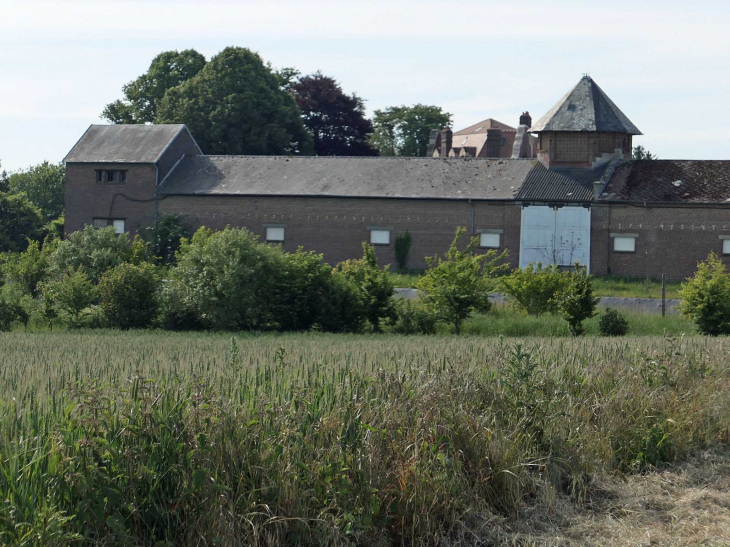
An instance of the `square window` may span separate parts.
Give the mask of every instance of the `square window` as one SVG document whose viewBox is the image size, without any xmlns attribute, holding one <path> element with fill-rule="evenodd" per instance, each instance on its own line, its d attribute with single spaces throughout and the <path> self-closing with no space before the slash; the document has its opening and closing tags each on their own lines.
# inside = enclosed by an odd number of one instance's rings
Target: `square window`
<svg viewBox="0 0 730 547">
<path fill-rule="evenodd" d="M 114 182 L 116 179 L 116 172 L 114 171 L 106 171 L 106 181 L 109 182 Z"/>
<path fill-rule="evenodd" d="M 722 244 L 722 253 L 725 255 L 730 254 L 730 239 L 723 239 Z"/>
<path fill-rule="evenodd" d="M 370 243 L 376 245 L 389 245 L 390 241 L 390 230 L 386 230 L 372 229 L 370 235 Z"/>
<path fill-rule="evenodd" d="M 99 182 L 103 182 L 103 171 L 99 170 L 97 170 L 96 173 L 96 182 L 101 183 Z"/>
<path fill-rule="evenodd" d="M 114 219 L 110 224 L 114 226 L 116 235 L 117 234 L 121 234 L 125 232 L 125 220 L 121 219 Z"/>
<path fill-rule="evenodd" d="M 93 219 L 93 227 L 96 228 L 104 228 L 108 226 L 108 219 L 100 218 L 97 218 Z"/>
<path fill-rule="evenodd" d="M 266 241 L 280 242 L 284 241 L 285 229 L 284 227 L 266 227 Z"/>
<path fill-rule="evenodd" d="M 615 236 L 614 239 L 614 243 L 613 250 L 617 252 L 635 252 L 635 237 L 625 237 Z"/>
<path fill-rule="evenodd" d="M 500 233 L 480 233 L 480 246 L 484 248 L 499 248 L 500 244 Z"/>
</svg>

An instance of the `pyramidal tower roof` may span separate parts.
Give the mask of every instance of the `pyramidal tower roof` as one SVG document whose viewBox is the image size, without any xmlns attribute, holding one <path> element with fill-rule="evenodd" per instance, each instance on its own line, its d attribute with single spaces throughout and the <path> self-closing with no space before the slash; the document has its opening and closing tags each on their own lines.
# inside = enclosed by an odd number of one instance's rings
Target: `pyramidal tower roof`
<svg viewBox="0 0 730 547">
<path fill-rule="evenodd" d="M 621 111 L 592 79 L 586 75 L 552 108 L 530 128 L 531 132 L 551 131 L 592 132 L 614 132 L 641 135 L 640 131 Z"/>
</svg>

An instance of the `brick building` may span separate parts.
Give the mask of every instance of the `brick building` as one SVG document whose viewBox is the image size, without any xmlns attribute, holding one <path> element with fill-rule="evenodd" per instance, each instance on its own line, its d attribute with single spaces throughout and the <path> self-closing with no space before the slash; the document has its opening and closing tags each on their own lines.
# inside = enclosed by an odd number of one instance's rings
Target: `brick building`
<svg viewBox="0 0 730 547">
<path fill-rule="evenodd" d="M 290 251 L 300 246 L 322 253 L 330 264 L 361 255 L 361 241 L 375 243 L 382 264 L 394 263 L 394 236 L 408 229 L 414 237 L 407 267 L 424 268 L 425 256 L 445 252 L 458 225 L 479 237 L 482 248 L 508 249 L 512 267 L 538 261 L 568 266 L 577 261 L 589 267 L 592 274 L 683 278 L 711 251 L 730 258 L 730 161 L 631 160 L 632 136 L 642 134 L 590 78 L 585 77 L 533 126 L 528 113 L 524 113 L 516 130 L 490 119 L 453 134 L 450 130 L 433 131 L 427 158 L 347 157 L 204 156 L 185 125 L 139 125 L 91 126 L 67 156 L 66 233 L 90 224 L 134 233 L 139 227 L 153 225 L 163 214 L 183 214 L 192 228 L 243 226 Z"/>
</svg>

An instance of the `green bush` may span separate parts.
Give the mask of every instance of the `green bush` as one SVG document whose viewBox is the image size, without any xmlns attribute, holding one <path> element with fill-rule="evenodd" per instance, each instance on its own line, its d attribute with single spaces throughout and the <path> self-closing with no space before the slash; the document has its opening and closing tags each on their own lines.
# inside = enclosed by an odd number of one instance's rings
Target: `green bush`
<svg viewBox="0 0 730 547">
<path fill-rule="evenodd" d="M 396 318 L 389 332 L 400 334 L 435 334 L 437 321 L 437 317 L 423 306 L 416 302 L 404 299 L 396 300 Z"/>
<path fill-rule="evenodd" d="M 730 278 L 724 264 L 715 253 L 711 253 L 706 260 L 698 264 L 698 268 L 694 275 L 681 285 L 680 296 L 682 300 L 680 304 L 680 313 L 694 321 L 700 333 L 710 335 L 717 335 L 730 334 Z"/>
<path fill-rule="evenodd" d="M 374 246 L 363 242 L 363 258 L 345 261 L 337 265 L 336 270 L 342 273 L 344 277 L 358 289 L 366 317 L 375 332 L 382 332 L 381 321 L 391 320 L 396 316 L 393 301 L 394 285 L 389 276 L 387 266 L 381 270 L 378 266 L 377 258 Z"/>
<path fill-rule="evenodd" d="M 475 311 L 487 312 L 490 308 L 489 293 L 495 289 L 496 283 L 494 276 L 505 270 L 508 266 L 498 264 L 506 255 L 506 251 L 498 255 L 494 249 L 484 254 L 475 254 L 474 250 L 479 241 L 478 237 L 472 237 L 464 251 L 460 251 L 457 245 L 458 241 L 466 232 L 464 228 L 459 227 L 449 250 L 443 258 L 436 256 L 426 258 L 429 268 L 417 283 L 417 288 L 423 292 L 423 300 L 425 307 L 442 320 L 454 325 L 456 334 L 460 333 L 462 323 Z"/>
<path fill-rule="evenodd" d="M 343 333 L 356 333 L 362 331 L 367 321 L 367 310 L 363 298 L 363 292 L 341 272 L 336 270 L 331 272 L 331 278 L 328 284 L 328 296 L 324 302 L 318 325 L 324 332 Z"/>
<path fill-rule="evenodd" d="M 54 312 L 49 312 L 47 316 L 57 315 L 69 328 L 77 328 L 88 326 L 87 308 L 95 302 L 98 296 L 97 290 L 83 270 L 79 269 L 73 269 L 66 272 L 59 278 L 49 282 L 44 282 L 41 286 L 42 297 L 46 306 L 54 308 Z"/>
<path fill-rule="evenodd" d="M 406 267 L 408 254 L 412 245 L 412 236 L 408 229 L 404 232 L 399 234 L 395 237 L 394 248 L 396 260 L 399 269 L 405 269 Z"/>
<path fill-rule="evenodd" d="M 99 297 L 99 303 L 107 319 L 110 326 L 123 329 L 136 328 L 145 328 L 150 326 L 158 311 L 158 301 L 157 296 L 159 280 L 157 271 L 154 265 L 147 263 L 137 265 L 123 263 L 103 273 L 98 287 Z"/>
<path fill-rule="evenodd" d="M 27 249 L 23 253 L 9 254 L 5 255 L 1 270 L 4 273 L 6 281 L 16 285 L 24 294 L 28 294 L 34 297 L 39 295 L 38 287 L 39 283 L 45 279 L 48 266 L 48 259 L 55 246 L 50 242 L 41 248 L 39 242 L 35 241 L 29 241 Z"/>
<path fill-rule="evenodd" d="M 509 296 L 513 298 L 518 308 L 522 309 L 530 315 L 539 316 L 544 313 L 556 313 L 556 307 L 555 296 L 562 291 L 568 280 L 567 276 L 555 265 L 550 265 L 543 267 L 541 263 L 534 264 L 530 263 L 525 269 L 516 269 L 508 276 L 501 279 L 501 289 Z"/>
<path fill-rule="evenodd" d="M 10 331 L 13 323 L 18 322 L 25 324 L 28 322 L 28 314 L 20 304 L 16 302 L 10 302 L 1 297 L 0 298 L 0 332 Z"/>
<path fill-rule="evenodd" d="M 629 326 L 628 321 L 624 315 L 617 310 L 612 308 L 607 308 L 600 317 L 599 326 L 600 334 L 604 336 L 622 336 L 627 334 L 629 330 Z"/>
<path fill-rule="evenodd" d="M 155 256 L 155 261 L 161 265 L 170 266 L 175 264 L 176 260 L 176 254 L 180 247 L 182 239 L 190 236 L 189 229 L 182 216 L 175 214 L 169 214 L 161 217 L 155 227 L 148 227 L 140 230 L 142 237 L 151 245 L 151 253 Z"/>
<path fill-rule="evenodd" d="M 555 296 L 556 309 L 568 323 L 571 334 L 578 336 L 584 332 L 583 321 L 594 316 L 599 298 L 593 296 L 592 277 L 586 273 L 586 268 L 576 263 L 574 271 L 567 274 L 568 280 L 562 291 Z"/>
</svg>

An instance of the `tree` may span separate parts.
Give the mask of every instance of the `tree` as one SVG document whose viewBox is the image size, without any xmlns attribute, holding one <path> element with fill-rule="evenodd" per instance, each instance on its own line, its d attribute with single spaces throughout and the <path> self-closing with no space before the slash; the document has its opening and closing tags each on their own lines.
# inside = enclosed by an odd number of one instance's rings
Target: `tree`
<svg viewBox="0 0 730 547">
<path fill-rule="evenodd" d="M 486 311 L 490 308 L 489 293 L 493 291 L 496 283 L 495 276 L 507 268 L 506 264 L 499 264 L 507 255 L 506 251 L 500 254 L 495 250 L 490 250 L 483 254 L 475 254 L 474 250 L 479 243 L 479 237 L 472 237 L 464 250 L 460 251 L 457 246 L 459 239 L 466 234 L 465 228 L 459 227 L 449 249 L 443 258 L 436 256 L 426 258 L 429 267 L 417 284 L 417 288 L 423 292 L 423 300 L 427 309 L 444 321 L 453 324 L 457 334 L 461 333 L 461 325 L 475 311 Z"/>
<path fill-rule="evenodd" d="M 539 316 L 543 313 L 554 313 L 556 309 L 555 297 L 565 287 L 568 277 L 555 265 L 550 265 L 543 267 L 541 263 L 534 264 L 530 263 L 525 269 L 516 269 L 508 276 L 501 280 L 501 285 L 503 292 L 513 298 L 519 308 L 531 315 Z"/>
<path fill-rule="evenodd" d="M 704 262 L 699 262 L 696 273 L 682 285 L 680 291 L 681 302 L 679 308 L 681 313 L 694 321 L 700 333 L 715 336 L 723 334 L 730 334 L 730 277 L 722 260 L 713 251 Z"/>
<path fill-rule="evenodd" d="M 138 328 L 146 328 L 151 324 L 157 313 L 157 293 L 159 278 L 155 266 L 147 262 L 139 265 L 123 263 L 105 272 L 102 276 L 98 287 L 99 295 L 99 303 L 105 314 L 111 326 L 123 329 Z"/>
<path fill-rule="evenodd" d="M 144 227 L 140 229 L 142 236 L 151 245 L 151 252 L 155 258 L 154 260 L 160 265 L 169 266 L 174 264 L 176 259 L 175 256 L 180 247 L 182 238 L 189 237 L 189 230 L 183 217 L 176 214 L 169 214 L 161 217 L 155 227 Z"/>
<path fill-rule="evenodd" d="M 586 268 L 576 263 L 574 271 L 569 274 L 568 281 L 560 292 L 555 297 L 555 303 L 558 311 L 569 324 L 570 331 L 573 336 L 579 336 L 584 332 L 583 321 L 594 316 L 597 303 L 600 299 L 593 296 L 592 277 L 587 274 Z"/>
<path fill-rule="evenodd" d="M 176 87 L 170 88 L 158 105 L 156 123 L 186 123 L 204 152 L 208 154 L 308 154 L 312 152 L 312 141 L 303 124 L 299 110 L 293 97 L 281 88 L 281 80 L 262 60 L 259 55 L 247 49 L 228 47 L 215 56 L 193 77 Z"/>
<path fill-rule="evenodd" d="M 63 214 L 65 195 L 65 167 L 64 163 L 52 164 L 46 161 L 45 162 L 11 174 L 7 178 L 8 192 L 15 194 L 24 192 L 28 198 L 40 211 L 46 221 L 57 219 Z"/>
<path fill-rule="evenodd" d="M 77 328 L 83 326 L 84 322 L 83 312 L 95 301 L 98 295 L 96 288 L 81 268 L 67 270 L 59 279 L 43 283 L 41 291 L 43 295 L 43 299 L 52 305 L 58 312 L 58 316 L 71 328 Z"/>
<path fill-rule="evenodd" d="M 1 270 L 4 274 L 8 282 L 11 282 L 17 286 L 23 294 L 28 294 L 34 297 L 38 296 L 38 285 L 46 278 L 46 271 L 48 264 L 48 258 L 54 248 L 52 244 L 44 245 L 42 250 L 38 241 L 31 241 L 25 251 L 21 253 L 6 255 Z"/>
<path fill-rule="evenodd" d="M 407 263 L 407 259 L 412 243 L 412 237 L 410 232 L 406 228 L 406 231 L 395 236 L 394 249 L 396 257 L 396 261 L 399 269 L 405 269 Z"/>
<path fill-rule="evenodd" d="M 123 87 L 124 99 L 115 101 L 107 105 L 102 113 L 102 117 L 112 123 L 119 124 L 129 124 L 152 123 L 156 122 L 158 105 L 168 90 L 179 85 L 193 77 L 205 66 L 206 61 L 203 55 L 192 49 L 180 51 L 169 51 L 161 53 L 154 58 L 147 72 Z"/>
<path fill-rule="evenodd" d="M 451 114 L 442 111 L 441 107 L 417 104 L 411 107 L 399 106 L 375 111 L 373 120 L 374 130 L 370 143 L 384 156 L 425 156 L 432 128 L 440 128 L 451 125 Z"/>
<path fill-rule="evenodd" d="M 4 193 L 3 192 L 7 193 L 9 191 L 8 176 L 7 172 L 4 170 L 2 170 L 2 165 L 0 162 L 0 193 Z"/>
<path fill-rule="evenodd" d="M 632 156 L 634 160 L 654 160 L 658 159 L 656 155 L 654 155 L 639 144 L 638 146 L 634 147 Z"/>
<path fill-rule="evenodd" d="M 364 116 L 364 101 L 355 94 L 349 95 L 345 94 L 340 86 L 334 79 L 317 73 L 299 79 L 290 88 L 300 110 L 304 125 L 311 135 L 314 143 L 314 154 L 321 156 L 370 156 L 377 155 L 377 151 L 369 144 L 368 140 L 373 131 L 372 123 Z"/>
<path fill-rule="evenodd" d="M 30 202 L 24 193 L 12 194 L 0 192 L 0 252 L 21 252 L 27 247 L 28 241 L 39 237 L 43 224 L 43 218 L 37 207 Z"/>
</svg>

